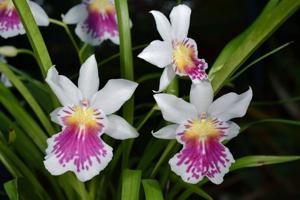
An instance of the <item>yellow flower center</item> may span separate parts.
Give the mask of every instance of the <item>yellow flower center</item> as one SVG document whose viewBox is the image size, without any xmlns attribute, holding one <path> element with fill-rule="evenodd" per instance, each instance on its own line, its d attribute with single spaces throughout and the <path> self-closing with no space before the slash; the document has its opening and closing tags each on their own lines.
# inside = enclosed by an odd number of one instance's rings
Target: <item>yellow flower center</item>
<svg viewBox="0 0 300 200">
<path fill-rule="evenodd" d="M 196 119 L 191 122 L 190 126 L 185 132 L 185 136 L 191 139 L 204 139 L 208 137 L 211 137 L 218 136 L 220 132 L 220 130 L 216 128 L 214 122 L 210 119 Z"/>
<path fill-rule="evenodd" d="M 193 62 L 192 55 L 193 57 L 193 49 L 190 47 L 188 47 L 184 44 L 178 44 L 173 50 L 173 59 L 180 73 L 181 72 L 185 72 L 185 70 L 187 67 L 189 68 L 193 67 L 194 63 Z"/>
<path fill-rule="evenodd" d="M 91 0 L 90 4 L 89 5 L 89 10 L 93 11 L 104 12 L 109 12 L 114 10 L 114 7 L 109 0 Z"/>
<path fill-rule="evenodd" d="M 12 0 L 0 0 L 0 10 L 9 9 L 15 8 L 14 7 Z"/>
<path fill-rule="evenodd" d="M 95 112 L 93 108 L 82 107 L 80 106 L 76 106 L 74 109 L 74 113 L 70 116 L 67 119 L 67 123 L 71 125 L 75 125 L 79 127 L 83 128 L 87 126 L 89 127 L 93 127 L 97 125 L 97 122 L 94 114 Z"/>
</svg>

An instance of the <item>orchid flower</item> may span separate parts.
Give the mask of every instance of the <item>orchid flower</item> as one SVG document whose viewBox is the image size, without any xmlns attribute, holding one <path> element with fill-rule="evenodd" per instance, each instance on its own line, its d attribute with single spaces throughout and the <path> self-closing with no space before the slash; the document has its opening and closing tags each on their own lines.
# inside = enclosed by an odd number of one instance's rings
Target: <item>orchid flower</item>
<svg viewBox="0 0 300 200">
<path fill-rule="evenodd" d="M 196 83 L 202 80 L 207 79 L 207 75 L 205 71 L 207 64 L 204 59 L 198 59 L 197 43 L 192 39 L 187 37 L 190 21 L 191 9 L 185 5 L 178 5 L 171 10 L 170 17 L 170 23 L 168 20 L 160 11 L 152 11 L 150 12 L 154 17 L 157 29 L 163 40 L 164 41 L 156 40 L 151 43 L 137 56 L 160 68 L 165 68 L 160 79 L 159 92 L 163 91 L 170 83 L 174 78 L 177 73 L 180 76 L 189 76 L 194 83 Z"/>
<path fill-rule="evenodd" d="M 246 92 L 240 95 L 234 93 L 230 93 L 223 96 L 212 102 L 213 96 L 213 91 L 211 85 L 208 81 L 203 81 L 197 84 L 192 84 L 190 95 L 190 103 L 173 95 L 163 93 L 154 95 L 154 97 L 162 113 L 164 119 L 174 124 L 169 125 L 153 133 L 154 137 L 165 139 L 175 139 L 183 146 L 182 150 L 169 160 L 170 165 L 172 170 L 186 182 L 196 184 L 205 176 L 216 184 L 220 184 L 223 180 L 224 175 L 229 171 L 229 168 L 234 161 L 233 157 L 228 148 L 223 145 L 221 141 L 233 139 L 239 132 L 240 127 L 229 119 L 235 118 L 244 116 L 252 98 L 252 92 L 251 88 Z"/>
<path fill-rule="evenodd" d="M 24 34 L 25 30 L 15 7 L 12 1 L 13 0 L 1 0 L 0 3 L 0 34 L 3 38 L 7 38 L 16 36 L 20 34 Z M 45 11 L 36 3 L 32 1 L 28 0 L 27 1 L 27 2 L 30 8 L 36 22 L 38 26 L 48 26 L 49 24 L 49 19 Z"/>
<path fill-rule="evenodd" d="M 75 31 L 78 36 L 82 41 L 95 46 L 101 44 L 104 40 L 109 39 L 115 44 L 119 44 L 119 36 L 117 20 L 115 6 L 113 0 L 83 0 L 82 3 L 75 6 L 70 9 L 64 17 L 63 15 L 63 21 L 67 24 L 77 24 Z"/>
<path fill-rule="evenodd" d="M 134 82 L 122 79 L 112 79 L 98 92 L 99 82 L 98 71 L 96 59 L 93 55 L 87 59 L 80 69 L 78 84 L 78 88 L 66 77 L 58 74 L 54 66 L 49 69 L 46 80 L 49 85 L 58 98 L 63 107 L 57 108 L 50 114 L 52 120 L 62 126 L 62 131 L 47 140 L 48 146 L 46 153 L 44 164 L 47 170 L 53 175 L 59 175 L 72 170 L 80 181 L 85 181 L 89 180 L 96 175 L 108 165 L 113 155 L 112 151 L 113 149 L 102 140 L 101 136 L 104 132 L 113 138 L 122 140 L 130 138 L 134 138 L 138 136 L 137 131 L 122 118 L 114 114 L 132 95 L 138 84 Z"/>
</svg>

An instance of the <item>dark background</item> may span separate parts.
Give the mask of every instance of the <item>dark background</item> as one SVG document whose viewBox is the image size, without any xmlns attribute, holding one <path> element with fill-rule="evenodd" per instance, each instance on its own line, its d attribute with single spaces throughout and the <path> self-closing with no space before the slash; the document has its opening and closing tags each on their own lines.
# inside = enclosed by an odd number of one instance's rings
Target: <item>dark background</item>
<svg viewBox="0 0 300 200">
<path fill-rule="evenodd" d="M 234 81 L 234 87 L 227 87 L 222 89 L 218 96 L 229 91 L 240 93 L 246 90 L 250 84 L 254 92 L 253 102 L 245 119 L 236 121 L 242 125 L 248 122 L 268 118 L 280 118 L 300 120 L 300 108 L 299 101 L 282 104 L 257 105 L 255 102 L 275 101 L 300 96 L 299 37 L 300 39 L 299 11 L 284 23 L 256 52 L 248 61 L 248 63 L 277 47 L 287 42 L 294 41 L 291 45 L 257 64 Z M 198 45 L 199 57 L 205 58 L 210 67 L 225 45 L 253 22 L 267 2 L 258 0 L 228 0 L 224 1 L 216 0 L 195 0 L 182 2 L 189 5 L 192 9 L 189 37 L 195 39 Z M 224 183 L 218 186 L 209 183 L 203 188 L 215 198 L 223 200 L 232 199 L 300 199 L 300 161 L 295 162 L 249 169 L 240 170 L 226 175 Z M 266 123 L 252 127 L 230 142 L 228 145 L 235 158 L 253 154 L 262 155 L 300 155 L 300 127 L 273 123 Z M 129 0 L 130 16 L 133 23 L 132 32 L 132 38 L 133 46 L 145 44 L 160 38 L 155 26 L 153 18 L 148 12 L 153 9 L 161 11 L 168 15 L 172 7 L 176 5 L 176 1 L 156 0 Z M 41 30 L 53 62 L 61 73 L 70 76 L 78 71 L 80 64 L 73 46 L 62 28 L 51 24 L 50 26 Z M 70 7 L 80 2 L 78 1 L 44 0 L 43 7 L 51 18 L 60 19 L 61 14 L 66 12 Z M 34 77 L 41 80 L 40 73 L 34 60 L 24 54 L 7 60 L 10 64 L 30 74 Z M 158 89 L 158 79 L 141 84 L 135 94 L 137 104 L 154 103 L 152 90 Z M 109 79 L 120 77 L 119 68 L 119 60 L 116 59 L 100 67 L 100 77 L 103 84 Z M 142 50 L 136 50 L 134 54 L 135 77 L 138 78 L 148 73 L 161 72 L 160 69 L 135 57 Z M 100 61 L 118 52 L 118 47 L 107 40 L 100 46 L 96 48 L 96 58 Z M 8 40 L 0 39 L 0 45 L 13 45 L 19 48 L 30 48 L 27 38 L 23 35 Z M 161 117 L 159 116 L 151 119 L 141 131 L 143 137 L 150 137 L 149 130 L 154 129 Z M 180 96 L 189 95 L 189 82 L 185 80 L 180 80 Z M 8 175 L 0 172 L 1 181 L 9 179 Z M 144 114 L 144 110 L 136 110 L 136 116 Z M 135 152 L 141 152 L 142 147 L 135 146 Z M 74 31 L 74 26 L 70 26 L 71 30 Z M 199 199 L 195 196 L 190 199 Z"/>
</svg>

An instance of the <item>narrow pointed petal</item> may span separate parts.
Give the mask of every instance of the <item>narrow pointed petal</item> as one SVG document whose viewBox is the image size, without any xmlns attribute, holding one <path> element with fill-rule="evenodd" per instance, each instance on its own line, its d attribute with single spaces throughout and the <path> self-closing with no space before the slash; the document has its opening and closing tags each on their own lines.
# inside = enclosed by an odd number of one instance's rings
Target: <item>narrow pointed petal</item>
<svg viewBox="0 0 300 200">
<path fill-rule="evenodd" d="M 152 14 L 155 20 L 156 26 L 158 31 L 160 35 L 164 41 L 171 42 L 172 40 L 172 31 L 171 26 L 169 21 L 165 16 L 164 14 L 158 11 L 151 11 L 150 13 Z"/>
<path fill-rule="evenodd" d="M 37 24 L 37 25 L 42 26 L 48 26 L 49 24 L 49 18 L 45 11 L 36 3 L 32 1 L 28 1 L 28 4 L 34 17 Z"/>
<path fill-rule="evenodd" d="M 131 138 L 135 138 L 139 136 L 139 134 L 136 130 L 136 129 L 131 126 L 126 120 L 119 116 L 113 114 L 108 116 L 108 126 L 105 132 L 109 136 L 119 140 L 123 140 Z"/>
<path fill-rule="evenodd" d="M 250 87 L 249 90 L 244 93 L 239 95 L 235 93 L 229 93 L 216 99 L 210 106 L 208 110 L 208 115 L 216 117 L 224 121 L 227 121 L 233 118 L 243 117 L 246 113 L 248 107 L 252 98 L 252 91 Z"/>
<path fill-rule="evenodd" d="M 213 90 L 210 82 L 208 81 L 202 81 L 197 84 L 192 84 L 190 92 L 190 101 L 197 109 L 199 114 L 204 113 L 206 113 L 209 107 L 213 100 Z"/>
<path fill-rule="evenodd" d="M 78 83 L 78 87 L 81 91 L 84 97 L 85 98 L 89 99 L 98 91 L 99 85 L 99 79 L 97 61 L 96 63 L 95 55 L 92 55 L 83 63 L 80 69 Z"/>
<path fill-rule="evenodd" d="M 161 77 L 160 78 L 159 90 L 156 92 L 161 92 L 165 90 L 172 81 L 174 78 L 176 74 L 172 67 L 173 66 L 169 66 L 165 68 L 163 72 Z"/>
<path fill-rule="evenodd" d="M 123 79 L 112 79 L 107 82 L 107 83 L 103 88 L 94 95 L 91 102 L 91 106 L 97 108 L 101 109 L 106 115 L 112 114 L 113 113 L 120 109 L 120 108 L 133 94 L 138 84 L 132 81 L 130 81 Z"/>
<path fill-rule="evenodd" d="M 63 17 L 63 22 L 67 24 L 75 24 L 85 20 L 87 17 L 88 16 L 87 5 L 83 4 L 78 4 L 70 9 Z"/>
<path fill-rule="evenodd" d="M 16 36 L 20 34 L 24 34 L 25 32 L 24 28 L 22 24 L 18 14 L 15 8 L 8 8 L 6 2 L 0 2 L 0 33 L 1 37 L 6 38 L 12 37 Z"/>
<path fill-rule="evenodd" d="M 152 42 L 137 56 L 142 59 L 143 59 L 152 64 L 160 68 L 163 68 L 172 63 L 172 51 L 171 47 L 169 43 L 162 41 L 156 40 Z"/>
<path fill-rule="evenodd" d="M 179 125 L 175 124 L 170 125 L 166 126 L 155 132 L 152 132 L 152 135 L 157 138 L 162 139 L 176 139 L 176 130 L 177 130 Z"/>
<path fill-rule="evenodd" d="M 69 104 L 75 105 L 79 104 L 79 103 L 82 99 L 82 95 L 80 90 L 66 77 L 58 74 L 58 73 L 55 67 L 53 65 L 48 71 L 47 78 L 46 76 L 46 81 L 59 100 L 62 105 L 71 105 Z"/>
<path fill-rule="evenodd" d="M 167 121 L 179 124 L 184 121 L 188 119 L 192 119 L 196 117 L 197 115 L 197 111 L 194 105 L 191 104 L 187 102 L 180 98 L 177 98 L 176 96 L 168 94 L 155 94 L 154 97 L 162 113 L 164 119 Z"/>
<path fill-rule="evenodd" d="M 187 37 L 190 24 L 190 20 L 191 10 L 188 6 L 184 5 L 179 5 L 175 7 L 174 7 L 171 12 L 170 15 L 170 19 L 173 33 L 176 40 L 181 41 Z"/>
<path fill-rule="evenodd" d="M 228 121 L 227 123 L 229 126 L 227 130 L 225 130 L 225 132 L 222 138 L 221 137 L 221 142 L 225 140 L 230 140 L 238 135 L 240 131 L 240 127 L 235 123 L 231 121 Z"/>
<path fill-rule="evenodd" d="M 51 121 L 52 121 L 60 125 L 63 125 L 58 116 L 59 111 L 64 107 L 59 107 L 57 108 L 53 111 L 50 113 L 50 115 Z"/>
<path fill-rule="evenodd" d="M 100 137 L 107 127 L 107 120 L 103 112 L 96 109 L 78 106 L 71 106 L 66 106 L 59 110 L 57 114 L 59 120 L 63 125 L 62 131 L 47 140 L 48 146 L 44 163 L 47 170 L 53 175 L 59 175 L 64 173 L 67 171 L 73 171 L 79 180 L 83 182 L 89 180 L 96 175 L 107 166 L 112 157 L 112 148 L 103 142 Z"/>
</svg>

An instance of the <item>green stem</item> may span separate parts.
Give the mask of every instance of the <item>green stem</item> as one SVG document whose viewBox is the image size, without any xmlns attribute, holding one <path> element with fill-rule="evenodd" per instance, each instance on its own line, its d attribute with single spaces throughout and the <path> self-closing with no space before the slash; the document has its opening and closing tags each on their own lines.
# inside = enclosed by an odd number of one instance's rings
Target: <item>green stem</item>
<svg viewBox="0 0 300 200">
<path fill-rule="evenodd" d="M 51 59 L 49 55 L 48 51 L 41 34 L 38 28 L 30 9 L 27 3 L 27 1 L 23 0 L 13 0 L 13 2 L 17 10 L 27 34 L 26 34 L 32 47 L 41 71 L 44 77 L 45 77 L 48 70 L 52 65 Z"/>
<path fill-rule="evenodd" d="M 294 120 L 279 119 L 273 118 L 275 119 L 270 118 L 272 119 L 265 119 L 252 122 L 251 122 L 247 124 L 241 128 L 240 133 L 253 126 L 258 124 L 265 123 L 280 123 L 292 125 L 300 126 L 300 121 Z"/>
<path fill-rule="evenodd" d="M 129 14 L 127 1 L 123 0 L 116 0 L 115 5 L 117 13 L 118 25 L 120 40 L 120 57 L 121 77 L 128 80 L 134 80 L 133 62 L 132 49 Z M 134 99 L 132 98 L 124 104 L 123 109 L 123 116 L 128 122 L 132 124 L 134 119 Z M 126 168 L 128 165 L 130 152 L 133 145 L 133 139 L 122 142 L 123 152 L 122 168 Z"/>
<path fill-rule="evenodd" d="M 31 56 L 35 58 L 36 59 L 35 55 L 31 50 L 27 49 L 17 49 L 17 54 L 26 54 Z"/>
<path fill-rule="evenodd" d="M 136 127 L 137 130 L 138 132 L 149 119 L 156 110 L 158 110 L 158 109 L 157 105 L 154 105 L 151 109 L 141 121 Z"/>
<path fill-rule="evenodd" d="M 72 43 L 77 53 L 80 60 L 81 61 L 80 51 L 79 47 L 70 30 L 67 25 L 68 24 L 66 24 L 61 21 L 55 19 L 49 18 L 50 23 L 57 25 L 64 28 L 64 29 Z"/>
</svg>

